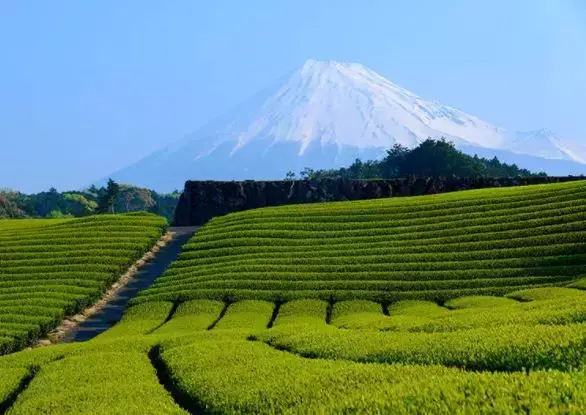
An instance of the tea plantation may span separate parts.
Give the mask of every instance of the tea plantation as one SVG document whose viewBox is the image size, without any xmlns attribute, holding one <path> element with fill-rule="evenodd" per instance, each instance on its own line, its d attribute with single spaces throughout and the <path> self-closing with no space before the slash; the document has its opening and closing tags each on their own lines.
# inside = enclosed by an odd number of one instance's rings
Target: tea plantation
<svg viewBox="0 0 586 415">
<path fill-rule="evenodd" d="M 586 273 L 586 181 L 572 183 L 478 190 L 429 196 L 320 204 L 286 206 L 253 210 L 215 218 L 202 228 L 185 248 L 180 258 L 151 288 L 143 293 L 136 301 L 168 300 L 172 301 L 205 298 L 229 301 L 248 299 L 283 301 L 299 298 L 317 298 L 330 301 L 365 299 L 388 303 L 403 299 L 424 299 L 439 302 L 465 295 L 502 295 L 514 290 L 533 287 L 566 285 Z"/>
<path fill-rule="evenodd" d="M 422 197 L 267 208 L 218 217 L 203 227 L 188 243 L 180 257 L 152 287 L 138 295 L 120 323 L 89 342 L 64 344 L 18 352 L 0 357 L 0 413 L 21 414 L 98 413 L 102 414 L 269 413 L 428 413 L 432 414 L 521 413 L 586 413 L 586 249 L 586 181 L 563 184 L 473 191 Z"/>
<path fill-rule="evenodd" d="M 96 216 L 80 219 L 50 220 L 0 220 L 0 355 L 22 348 L 58 325 L 65 316 L 74 314 L 98 299 L 105 289 L 120 277 L 130 265 L 150 249 L 166 228 L 166 221 L 158 216 L 146 214 Z"/>
</svg>

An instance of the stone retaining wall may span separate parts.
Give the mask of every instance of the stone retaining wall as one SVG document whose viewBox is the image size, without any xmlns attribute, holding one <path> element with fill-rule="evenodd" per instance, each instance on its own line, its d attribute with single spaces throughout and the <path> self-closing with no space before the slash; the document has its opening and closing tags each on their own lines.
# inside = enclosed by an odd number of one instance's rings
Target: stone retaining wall
<svg viewBox="0 0 586 415">
<path fill-rule="evenodd" d="M 470 189 L 550 183 L 584 179 L 584 177 L 530 177 L 498 178 L 432 178 L 373 180 L 355 180 L 333 179 L 316 182 L 303 180 L 287 181 L 187 181 L 183 192 L 179 200 L 175 215 L 175 226 L 193 226 L 203 224 L 213 217 L 244 210 L 268 206 L 291 204 L 381 198 L 430 194 Z"/>
</svg>

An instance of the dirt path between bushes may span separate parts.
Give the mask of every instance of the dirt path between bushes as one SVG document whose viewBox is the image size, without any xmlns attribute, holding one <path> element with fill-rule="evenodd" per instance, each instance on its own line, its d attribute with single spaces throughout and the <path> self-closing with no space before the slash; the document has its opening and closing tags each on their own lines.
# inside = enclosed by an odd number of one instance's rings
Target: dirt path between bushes
<svg viewBox="0 0 586 415">
<path fill-rule="evenodd" d="M 129 268 L 125 274 L 115 283 L 111 287 L 100 300 L 82 312 L 66 319 L 44 339 L 40 340 L 35 346 L 43 346 L 58 343 L 85 341 L 89 340 L 107 330 L 120 320 L 129 301 L 136 296 L 138 292 L 149 287 L 166 269 L 177 257 L 183 246 L 193 235 L 199 227 L 171 227 L 159 240 L 150 251 Z"/>
</svg>

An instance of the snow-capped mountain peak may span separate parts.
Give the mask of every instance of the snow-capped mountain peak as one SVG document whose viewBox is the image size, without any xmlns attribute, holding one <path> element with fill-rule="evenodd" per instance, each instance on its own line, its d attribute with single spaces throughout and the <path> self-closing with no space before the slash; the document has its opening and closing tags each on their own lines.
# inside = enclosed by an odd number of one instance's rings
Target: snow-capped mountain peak
<svg viewBox="0 0 586 415">
<path fill-rule="evenodd" d="M 361 64 L 310 59 L 276 86 L 271 87 L 185 138 L 117 173 L 112 177 L 157 188 L 152 181 L 144 180 L 145 176 L 157 176 L 156 182 L 168 188 L 178 187 L 185 179 L 280 179 L 288 170 L 299 171 L 304 167 L 319 168 L 331 168 L 346 165 L 356 158 L 371 159 L 381 156 L 396 143 L 412 148 L 428 137 L 435 138 L 445 137 L 467 152 L 488 155 L 485 149 L 500 150 L 499 157 L 515 162 L 515 152 L 550 159 L 569 160 L 586 163 L 586 146 L 561 139 L 548 129 L 519 133 L 508 131 L 458 109 L 420 96 L 396 84 Z M 533 160 L 534 166 L 543 164 Z"/>
<path fill-rule="evenodd" d="M 452 107 L 423 99 L 360 64 L 329 61 L 308 60 L 289 80 L 254 113 L 248 128 L 240 133 L 233 153 L 255 139 L 278 141 L 291 141 L 300 143 L 298 154 L 302 155 L 311 143 L 334 144 L 340 147 L 375 148 L 388 147 L 396 143 L 411 147 L 424 138 L 445 136 L 462 143 L 485 146 L 500 146 L 503 142 L 503 131 L 477 118 Z"/>
</svg>

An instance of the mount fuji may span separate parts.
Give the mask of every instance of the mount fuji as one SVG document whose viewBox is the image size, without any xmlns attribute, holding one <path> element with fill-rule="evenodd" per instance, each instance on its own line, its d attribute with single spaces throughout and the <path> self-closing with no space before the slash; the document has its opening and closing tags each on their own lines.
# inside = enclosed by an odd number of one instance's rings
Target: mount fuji
<svg viewBox="0 0 586 415">
<path fill-rule="evenodd" d="M 165 191 L 181 187 L 186 179 L 236 180 L 251 179 L 282 179 L 289 170 L 297 172 L 304 168 L 331 168 L 344 166 L 359 158 L 364 160 L 381 157 L 396 143 L 412 148 L 427 138 L 445 137 L 466 153 L 487 157 L 497 156 L 503 161 L 516 163 L 522 167 L 558 175 L 586 173 L 586 145 L 562 139 L 549 130 L 514 132 L 498 127 L 455 108 L 425 99 L 393 83 L 361 64 L 308 60 L 302 67 L 288 75 L 275 86 L 269 88 L 185 138 L 111 175 L 115 180 Z"/>
</svg>

